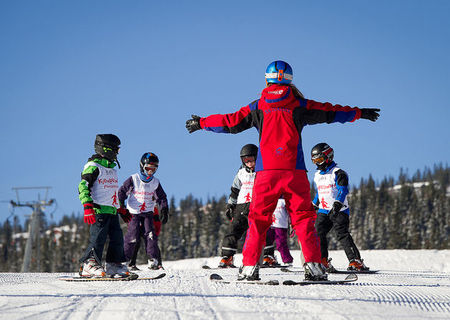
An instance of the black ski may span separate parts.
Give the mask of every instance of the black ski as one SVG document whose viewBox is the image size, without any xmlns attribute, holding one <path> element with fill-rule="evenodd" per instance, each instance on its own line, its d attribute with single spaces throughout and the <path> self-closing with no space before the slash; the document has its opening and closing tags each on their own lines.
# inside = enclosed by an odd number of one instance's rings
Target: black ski
<svg viewBox="0 0 450 320">
<path fill-rule="evenodd" d="M 128 276 L 120 277 L 103 277 L 99 278 L 93 277 L 80 277 L 82 276 L 76 277 L 65 277 L 59 278 L 59 280 L 71 282 L 77 282 L 108 281 L 125 281 L 146 280 L 155 280 L 160 279 L 166 276 L 166 274 L 162 273 L 156 276 L 152 277 L 145 277 L 139 278 L 139 275 L 135 274 L 136 273 L 132 273 Z"/>
<path fill-rule="evenodd" d="M 288 273 L 303 273 L 304 271 L 304 269 L 303 268 L 299 269 L 295 269 L 283 267 L 280 270 L 280 271 Z"/>
<path fill-rule="evenodd" d="M 266 281 L 256 280 L 226 280 L 221 276 L 217 274 L 214 273 L 210 275 L 210 280 L 214 282 L 216 282 L 228 284 L 240 283 L 247 284 L 266 285 L 279 285 L 279 281 L 277 280 L 270 280 Z"/>
<path fill-rule="evenodd" d="M 328 272 L 331 274 L 374 274 L 379 272 L 379 270 L 360 270 L 362 271 L 354 270 L 336 270 L 332 272 Z"/>
<path fill-rule="evenodd" d="M 210 270 L 214 270 L 229 269 L 233 269 L 237 268 L 236 266 L 228 267 L 211 267 L 207 265 L 203 265 L 202 268 L 203 269 Z"/>
<path fill-rule="evenodd" d="M 326 273 L 333 274 L 374 274 L 379 272 L 379 270 L 364 270 L 360 271 L 354 270 L 334 270 L 336 271 L 328 272 Z M 279 269 L 283 272 L 290 273 L 302 273 L 305 271 L 302 269 L 296 269 L 284 268 Z"/>
<path fill-rule="evenodd" d="M 150 277 L 140 277 L 134 280 L 156 280 L 164 278 L 166 275 L 166 273 L 162 273 L 156 276 Z"/>
<path fill-rule="evenodd" d="M 280 264 L 275 264 L 277 265 L 270 265 L 272 266 L 266 265 L 261 265 L 260 268 L 269 268 L 267 269 L 273 268 L 271 269 L 276 268 L 284 268 L 286 267 Z"/>
<path fill-rule="evenodd" d="M 345 279 L 339 280 L 329 280 L 313 281 L 309 281 L 307 280 L 303 281 L 285 280 L 282 285 L 292 285 L 290 286 L 297 285 L 303 286 L 308 285 L 315 285 L 320 284 L 324 285 L 343 284 L 356 281 L 358 279 L 357 274 L 353 273 L 348 275 Z"/>
</svg>

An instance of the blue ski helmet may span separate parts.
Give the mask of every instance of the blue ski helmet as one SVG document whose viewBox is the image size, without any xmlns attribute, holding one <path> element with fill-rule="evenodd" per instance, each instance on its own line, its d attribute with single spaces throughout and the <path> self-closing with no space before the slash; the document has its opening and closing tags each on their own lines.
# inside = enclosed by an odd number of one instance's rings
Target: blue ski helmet
<svg viewBox="0 0 450 320">
<path fill-rule="evenodd" d="M 265 77 L 267 83 L 286 84 L 291 84 L 293 77 L 293 72 L 291 66 L 287 63 L 281 60 L 277 60 L 269 64 L 266 70 Z"/>
<path fill-rule="evenodd" d="M 140 170 L 141 174 L 146 175 L 147 175 L 147 171 L 145 169 L 146 166 L 154 167 L 154 171 L 155 173 L 159 165 L 159 159 L 156 154 L 155 154 L 151 152 L 147 152 L 143 154 L 140 161 Z"/>
</svg>

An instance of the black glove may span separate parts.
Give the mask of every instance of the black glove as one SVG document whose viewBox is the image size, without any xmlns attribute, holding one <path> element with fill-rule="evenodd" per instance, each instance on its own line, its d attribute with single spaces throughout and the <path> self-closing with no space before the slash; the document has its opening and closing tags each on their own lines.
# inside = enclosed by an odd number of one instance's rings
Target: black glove
<svg viewBox="0 0 450 320">
<path fill-rule="evenodd" d="M 186 123 L 186 127 L 189 133 L 192 133 L 196 131 L 201 129 L 200 122 L 200 117 L 196 115 L 191 115 L 192 119 L 187 120 Z"/>
<path fill-rule="evenodd" d="M 231 220 L 232 220 L 234 216 L 234 212 L 236 205 L 234 204 L 227 204 L 226 210 L 225 213 L 228 219 Z"/>
<path fill-rule="evenodd" d="M 378 119 L 379 115 L 380 109 L 376 108 L 362 108 L 361 111 L 361 118 L 363 119 L 367 119 L 374 122 Z"/>
<path fill-rule="evenodd" d="M 160 220 L 162 224 L 166 224 L 168 220 L 168 209 L 167 207 L 163 207 L 163 209 L 162 207 L 159 214 L 160 216 Z"/>
<path fill-rule="evenodd" d="M 331 220 L 333 220 L 335 219 L 337 215 L 340 211 L 342 209 L 343 205 L 341 202 L 337 201 L 336 200 L 333 204 L 332 209 L 329 211 L 328 215 Z"/>
</svg>

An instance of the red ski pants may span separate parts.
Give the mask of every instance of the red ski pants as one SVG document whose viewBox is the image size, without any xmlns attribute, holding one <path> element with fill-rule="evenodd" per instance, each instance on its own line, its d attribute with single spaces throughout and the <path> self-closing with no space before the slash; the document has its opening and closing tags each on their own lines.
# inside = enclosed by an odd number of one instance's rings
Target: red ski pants
<svg viewBox="0 0 450 320">
<path fill-rule="evenodd" d="M 315 229 L 316 212 L 313 208 L 310 195 L 310 185 L 305 170 L 269 170 L 257 172 L 254 183 L 249 216 L 249 226 L 243 250 L 243 266 L 255 266 L 259 260 L 262 250 L 265 244 L 266 233 L 272 222 L 272 215 L 276 207 L 278 199 L 283 196 L 286 203 L 286 208 L 290 216 L 292 225 L 300 242 L 303 254 L 306 262 L 321 262 L 320 244 L 318 236 Z"/>
</svg>

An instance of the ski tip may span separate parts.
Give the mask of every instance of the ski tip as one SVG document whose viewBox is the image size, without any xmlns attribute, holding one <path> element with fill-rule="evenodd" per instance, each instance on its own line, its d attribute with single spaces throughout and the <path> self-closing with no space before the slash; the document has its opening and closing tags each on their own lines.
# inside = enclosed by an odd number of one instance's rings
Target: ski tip
<svg viewBox="0 0 450 320">
<path fill-rule="evenodd" d="M 134 280 L 157 280 L 162 278 L 166 276 L 166 273 L 162 273 L 153 277 L 141 277 L 137 279 Z"/>
<path fill-rule="evenodd" d="M 355 281 L 359 278 L 358 277 L 356 273 L 352 273 L 348 275 L 345 279 L 345 280 L 350 281 L 350 280 Z"/>
<path fill-rule="evenodd" d="M 203 265 L 202 268 L 203 269 L 210 269 L 212 268 L 207 265 Z"/>
<path fill-rule="evenodd" d="M 166 273 L 162 273 L 153 278 L 156 280 L 156 279 L 160 279 L 166 276 Z"/>
<path fill-rule="evenodd" d="M 213 273 L 213 274 L 210 275 L 210 280 L 223 280 L 223 277 L 218 274 Z"/>
</svg>

